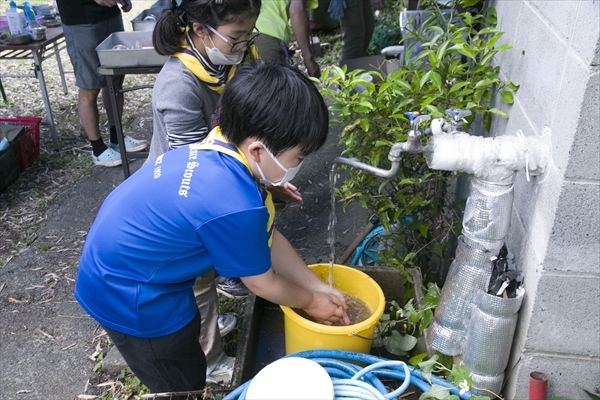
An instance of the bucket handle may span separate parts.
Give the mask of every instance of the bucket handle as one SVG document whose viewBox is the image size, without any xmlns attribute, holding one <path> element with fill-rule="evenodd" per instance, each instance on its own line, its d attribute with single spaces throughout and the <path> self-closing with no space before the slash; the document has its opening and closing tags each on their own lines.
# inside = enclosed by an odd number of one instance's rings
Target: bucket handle
<svg viewBox="0 0 600 400">
<path fill-rule="evenodd" d="M 357 333 L 353 331 L 352 330 L 351 335 L 365 340 L 373 341 L 377 339 L 377 337 L 369 338 L 362 336 Z M 376 326 L 380 325 L 380 324 L 379 320 L 376 324 Z"/>
<path fill-rule="evenodd" d="M 369 338 L 362 336 L 357 333 L 353 331 L 352 330 L 351 335 L 362 339 L 372 341 L 376 339 L 373 338 Z"/>
</svg>

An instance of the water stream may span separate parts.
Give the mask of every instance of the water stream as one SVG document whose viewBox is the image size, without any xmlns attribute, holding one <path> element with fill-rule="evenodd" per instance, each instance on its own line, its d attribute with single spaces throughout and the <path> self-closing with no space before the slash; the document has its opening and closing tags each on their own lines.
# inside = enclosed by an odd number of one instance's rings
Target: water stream
<svg viewBox="0 0 600 400">
<path fill-rule="evenodd" d="M 331 204 L 331 209 L 329 219 L 328 231 L 329 235 L 328 237 L 328 241 L 330 249 L 329 273 L 328 277 L 327 282 L 332 289 L 333 285 L 333 268 L 335 260 L 335 227 L 337 220 L 335 209 L 335 188 L 337 177 L 337 173 L 335 170 L 335 163 L 330 170 L 329 178 L 330 182 Z"/>
<path fill-rule="evenodd" d="M 335 209 L 335 187 L 337 179 L 337 171 L 335 171 L 335 164 L 334 164 L 329 174 L 330 182 L 331 204 L 331 209 L 329 218 L 328 233 L 328 241 L 330 248 L 329 272 L 327 282 L 332 289 L 333 287 L 333 271 L 335 260 L 335 228 L 337 220 Z M 348 316 L 352 324 L 361 322 L 369 318 L 372 313 L 369 306 L 365 302 L 358 298 L 344 293 L 344 297 L 346 302 Z"/>
</svg>

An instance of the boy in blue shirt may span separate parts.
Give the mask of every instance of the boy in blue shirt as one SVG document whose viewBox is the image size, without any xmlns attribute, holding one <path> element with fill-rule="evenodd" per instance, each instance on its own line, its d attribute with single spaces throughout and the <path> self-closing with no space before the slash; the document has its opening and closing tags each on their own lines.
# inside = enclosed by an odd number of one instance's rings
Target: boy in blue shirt
<svg viewBox="0 0 600 400">
<path fill-rule="evenodd" d="M 271 196 L 261 184 L 287 185 L 300 167 L 304 158 L 324 145 L 328 131 L 328 110 L 316 87 L 299 71 L 286 65 L 273 63 L 253 63 L 240 69 L 221 96 L 220 123 L 203 142 L 173 150 L 147 164 L 113 191 L 104 202 L 89 232 L 81 257 L 74 296 L 84 309 L 103 326 L 131 369 L 148 388 L 155 393 L 200 390 L 205 386 L 206 361 L 199 343 L 200 318 L 192 289 L 195 278 L 214 268 L 223 277 L 239 277 L 253 293 L 272 302 L 304 310 L 318 321 L 328 324 L 349 324 L 342 294 L 317 278 L 301 259 L 286 239 L 273 227 L 274 211 Z"/>
</svg>

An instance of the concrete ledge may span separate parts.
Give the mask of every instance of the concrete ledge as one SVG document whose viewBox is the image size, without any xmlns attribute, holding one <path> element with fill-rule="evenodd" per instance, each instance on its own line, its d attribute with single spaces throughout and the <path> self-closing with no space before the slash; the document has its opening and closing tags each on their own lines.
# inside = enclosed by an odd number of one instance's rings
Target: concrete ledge
<svg viewBox="0 0 600 400">
<path fill-rule="evenodd" d="M 109 351 L 101 363 L 103 371 L 112 374 L 119 373 L 128 367 L 124 359 L 118 350 L 114 345 Z"/>
</svg>

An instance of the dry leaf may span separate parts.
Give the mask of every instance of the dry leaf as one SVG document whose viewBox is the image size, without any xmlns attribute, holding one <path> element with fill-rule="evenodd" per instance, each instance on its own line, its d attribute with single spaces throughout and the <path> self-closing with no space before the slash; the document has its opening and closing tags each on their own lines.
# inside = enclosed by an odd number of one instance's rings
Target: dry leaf
<svg viewBox="0 0 600 400">
<path fill-rule="evenodd" d="M 117 383 L 114 381 L 109 381 L 107 382 L 101 383 L 96 385 L 96 387 L 104 387 L 109 386 L 113 386 Z"/>
</svg>

